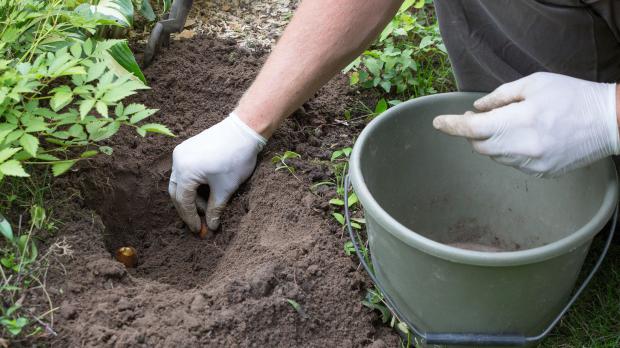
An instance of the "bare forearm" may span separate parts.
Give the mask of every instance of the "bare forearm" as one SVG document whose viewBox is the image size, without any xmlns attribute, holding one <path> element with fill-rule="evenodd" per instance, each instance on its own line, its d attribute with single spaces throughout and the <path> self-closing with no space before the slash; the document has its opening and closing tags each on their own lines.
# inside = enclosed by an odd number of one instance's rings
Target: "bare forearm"
<svg viewBox="0 0 620 348">
<path fill-rule="evenodd" d="M 305 0 L 301 4 L 291 22 L 288 26 L 254 82 L 241 99 L 235 111 L 244 122 L 267 138 L 271 136 L 280 123 L 341 69 L 364 50 L 393 16 L 402 1 L 396 0 Z"/>
</svg>

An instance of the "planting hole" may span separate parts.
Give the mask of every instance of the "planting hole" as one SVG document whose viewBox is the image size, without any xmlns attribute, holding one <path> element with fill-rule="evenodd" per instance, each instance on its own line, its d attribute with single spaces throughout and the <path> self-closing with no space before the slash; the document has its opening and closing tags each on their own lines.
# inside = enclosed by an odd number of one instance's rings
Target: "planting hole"
<svg viewBox="0 0 620 348">
<path fill-rule="evenodd" d="M 136 268 L 128 270 L 132 275 L 150 279 L 185 289 L 194 287 L 205 282 L 212 272 L 223 254 L 229 238 L 225 232 L 211 232 L 203 241 L 191 233 L 178 216 L 169 197 L 167 190 L 169 172 L 162 172 L 157 169 L 171 168 L 159 162 L 150 167 L 155 172 L 149 173 L 115 172 L 102 177 L 97 174 L 89 176 L 88 185 L 84 190 L 88 206 L 99 214 L 105 226 L 104 241 L 107 250 L 114 256 L 118 248 L 129 246 L 136 248 L 138 261 Z"/>
</svg>

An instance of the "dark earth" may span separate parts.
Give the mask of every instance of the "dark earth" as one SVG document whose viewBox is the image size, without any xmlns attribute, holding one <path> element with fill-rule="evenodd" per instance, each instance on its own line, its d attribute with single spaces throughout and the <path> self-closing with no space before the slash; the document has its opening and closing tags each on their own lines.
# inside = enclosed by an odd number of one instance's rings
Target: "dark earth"
<svg viewBox="0 0 620 348">
<path fill-rule="evenodd" d="M 171 43 L 145 72 L 151 88 L 133 99 L 160 110 L 150 121 L 167 124 L 177 137 L 150 135 L 144 140 L 133 129 L 125 128 L 107 143 L 115 149 L 112 156 L 102 155 L 56 181 L 54 190 L 67 198 L 53 209 L 57 218 L 65 222 L 56 239 L 67 241 L 74 254 L 61 258 L 62 266 L 51 267 L 47 282 L 52 301 L 60 308 L 55 312 L 54 329 L 59 335 L 39 342 L 60 347 L 183 347 L 200 346 L 223 347 L 323 347 L 398 346 L 398 336 L 381 323 L 377 315 L 360 303 L 369 284 L 353 257 L 346 256 L 343 250 L 345 235 L 332 217 L 328 201 L 335 193 L 333 186 L 310 190 L 313 183 L 328 180 L 331 176 L 329 160 L 333 151 L 352 144 L 363 123 L 341 122 L 343 113 L 363 100 L 374 106 L 374 96 L 351 89 L 345 76 L 338 76 L 291 117 L 273 137 L 261 154 L 255 173 L 233 198 L 222 219 L 222 227 L 202 240 L 191 234 L 177 216 L 167 193 L 172 151 L 175 145 L 213 125 L 227 116 L 259 70 L 264 57 L 239 50 L 233 42 L 221 42 L 205 36 Z M 284 170 L 276 171 L 271 159 L 287 150 L 295 151 L 303 157 L 292 164 L 298 169 L 294 176 Z M 128 270 L 111 256 L 120 246 L 133 246 L 138 252 L 138 267 Z M 297 312 L 286 299 L 295 300 L 302 308 Z"/>
</svg>

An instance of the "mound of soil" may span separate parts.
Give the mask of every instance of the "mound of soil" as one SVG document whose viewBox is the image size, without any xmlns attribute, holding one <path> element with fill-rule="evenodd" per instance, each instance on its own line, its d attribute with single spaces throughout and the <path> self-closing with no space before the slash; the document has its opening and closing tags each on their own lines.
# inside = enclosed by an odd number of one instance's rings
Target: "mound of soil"
<svg viewBox="0 0 620 348">
<path fill-rule="evenodd" d="M 65 238 L 73 251 L 72 257 L 64 260 L 64 270 L 53 270 L 48 280 L 53 298 L 59 305 L 54 326 L 59 335 L 52 340 L 57 346 L 171 347 L 209 346 L 218 347 L 241 346 L 281 347 L 296 346 L 347 347 L 397 345 L 399 340 L 392 331 L 380 324 L 376 315 L 360 303 L 368 284 L 355 259 L 344 255 L 342 230 L 330 217 L 329 199 L 334 190 L 323 185 L 318 192 L 310 192 L 311 183 L 329 178 L 329 156 L 333 150 L 351 144 L 361 125 L 353 126 L 333 121 L 363 98 L 370 98 L 350 89 L 345 78 L 341 76 L 332 81 L 298 112 L 274 135 L 261 155 L 255 173 L 233 198 L 222 219 L 222 228 L 201 240 L 190 234 L 176 214 L 167 193 L 172 151 L 175 145 L 223 119 L 232 109 L 259 69 L 264 57 L 238 50 L 233 42 L 221 42 L 205 37 L 197 37 L 191 40 L 176 42 L 162 53 L 145 73 L 152 89 L 134 99 L 161 110 L 152 121 L 167 124 L 179 137 L 173 138 L 151 135 L 142 140 L 132 129 L 124 129 L 110 141 L 115 154 L 97 158 L 59 181 L 55 189 L 74 194 L 56 210 L 66 222 L 58 238 Z M 270 158 L 287 150 L 295 150 L 303 157 L 296 162 L 296 177 L 285 171 L 275 171 Z M 119 246 L 134 246 L 137 250 L 139 259 L 137 268 L 127 269 L 110 256 Z M 302 310 L 296 311 L 286 299 L 295 300 Z"/>
</svg>

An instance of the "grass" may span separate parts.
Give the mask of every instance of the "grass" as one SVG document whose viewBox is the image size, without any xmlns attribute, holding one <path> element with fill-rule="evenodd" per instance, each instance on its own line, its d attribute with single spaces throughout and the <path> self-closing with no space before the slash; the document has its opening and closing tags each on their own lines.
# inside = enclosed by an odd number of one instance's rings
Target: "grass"
<svg viewBox="0 0 620 348">
<path fill-rule="evenodd" d="M 44 170 L 37 170 L 27 179 L 4 177 L 0 192 L 0 200 L 3 204 L 1 213 L 15 222 L 12 228 L 6 219 L 0 226 L 0 342 L 11 340 L 17 343 L 27 337 L 38 335 L 54 335 L 54 314 L 57 309 L 54 305 L 47 291 L 46 281 L 49 267 L 59 265 L 59 258 L 71 254 L 70 247 L 61 240 L 54 243 L 48 243 L 43 252 L 40 248 L 40 244 L 54 235 L 60 223 L 55 217 L 50 204 L 58 204 L 73 197 L 63 197 L 60 201 L 54 199 L 51 184 L 52 174 Z"/>
<path fill-rule="evenodd" d="M 587 347 L 598 348 L 612 348 L 620 347 L 620 245 L 611 245 L 608 255 L 601 268 L 589 286 L 567 315 L 563 319 L 547 339 L 543 341 L 540 347 L 557 348 Z M 592 249 L 592 254 L 597 255 L 601 242 L 597 241 Z M 587 269 L 591 265 L 592 259 L 583 268 Z"/>
</svg>

